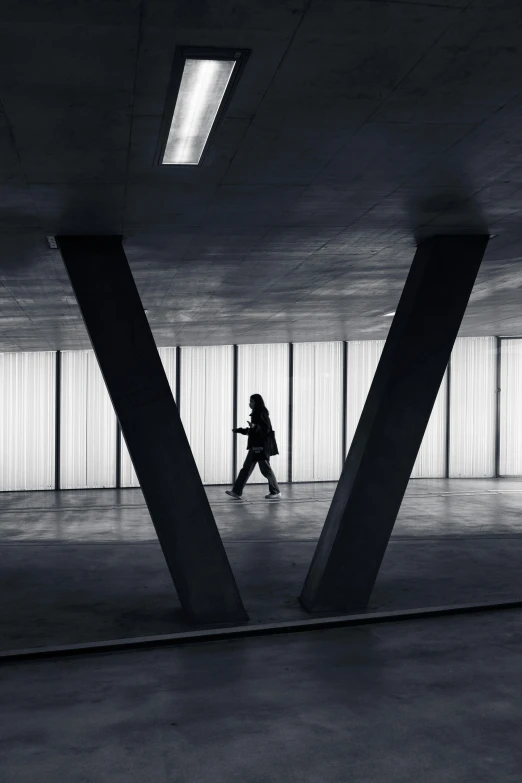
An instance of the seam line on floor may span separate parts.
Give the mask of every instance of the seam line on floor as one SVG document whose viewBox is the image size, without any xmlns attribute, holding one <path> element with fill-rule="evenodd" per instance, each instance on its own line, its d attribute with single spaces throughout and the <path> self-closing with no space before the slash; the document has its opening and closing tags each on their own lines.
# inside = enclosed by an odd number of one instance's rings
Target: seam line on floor
<svg viewBox="0 0 522 783">
<path fill-rule="evenodd" d="M 405 500 L 412 498 L 429 497 L 473 496 L 487 494 L 499 494 L 522 493 L 522 490 L 511 489 L 480 490 L 472 492 L 443 492 L 413 493 L 405 495 Z M 78 506 L 44 507 L 31 507 L 5 510 L 5 514 L 24 513 L 53 513 L 69 511 L 76 511 L 85 512 L 86 506 Z M 148 508 L 144 502 L 136 504 L 117 504 L 88 506 L 88 510 L 103 510 L 140 509 Z M 278 500 L 276 504 L 289 503 L 331 502 L 333 495 L 324 497 L 282 498 Z M 241 505 L 250 505 L 255 504 L 266 505 L 267 501 L 263 499 L 250 499 L 242 498 Z M 209 500 L 213 506 L 232 506 L 232 500 L 217 500 L 213 501 Z M 272 507 L 275 502 L 271 502 Z"/>
<path fill-rule="evenodd" d="M 522 608 L 522 599 L 450 606 L 428 607 L 418 609 L 346 615 L 278 623 L 232 626 L 145 637 L 137 637 L 88 643 L 16 650 L 0 653 L 0 663 L 19 662 L 84 655 L 121 652 L 133 650 L 180 646 L 191 644 L 233 640 L 243 638 L 321 630 L 432 618 L 447 616 Z"/>
<path fill-rule="evenodd" d="M 83 546 L 148 545 L 159 546 L 158 540 L 154 538 L 148 539 L 132 539 L 128 540 L 122 539 L 97 540 L 81 539 L 48 539 L 0 540 L 0 546 Z M 399 534 L 390 539 L 388 546 L 399 543 L 418 543 L 438 541 L 464 541 L 518 539 L 522 536 L 522 531 L 501 533 L 471 533 L 467 531 L 460 534 L 403 535 Z M 222 534 L 222 542 L 228 544 L 278 544 L 285 545 L 295 543 L 317 543 L 318 536 L 311 538 L 276 538 L 272 539 L 240 538 L 236 539 L 229 538 Z"/>
</svg>

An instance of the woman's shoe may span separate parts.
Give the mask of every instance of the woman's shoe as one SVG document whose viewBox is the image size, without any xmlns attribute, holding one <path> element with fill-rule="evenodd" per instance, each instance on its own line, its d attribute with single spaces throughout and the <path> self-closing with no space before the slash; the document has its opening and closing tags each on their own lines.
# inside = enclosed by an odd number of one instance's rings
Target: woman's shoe
<svg viewBox="0 0 522 783">
<path fill-rule="evenodd" d="M 272 499 L 277 499 L 281 498 L 281 492 L 280 492 L 272 494 L 273 493 L 271 493 L 265 496 L 265 499 L 274 500 Z"/>
<path fill-rule="evenodd" d="M 226 491 L 226 494 L 235 499 L 241 500 L 241 496 L 237 495 L 233 490 L 229 490 L 231 491 Z"/>
</svg>

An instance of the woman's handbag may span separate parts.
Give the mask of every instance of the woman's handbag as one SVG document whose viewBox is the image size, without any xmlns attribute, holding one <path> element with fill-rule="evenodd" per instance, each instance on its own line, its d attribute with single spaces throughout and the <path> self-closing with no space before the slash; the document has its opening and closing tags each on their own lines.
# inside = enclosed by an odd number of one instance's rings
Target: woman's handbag
<svg viewBox="0 0 522 783">
<path fill-rule="evenodd" d="M 268 436 L 269 448 L 269 452 L 270 456 L 274 456 L 279 454 L 277 443 L 275 437 L 275 432 L 271 429 Z"/>
</svg>

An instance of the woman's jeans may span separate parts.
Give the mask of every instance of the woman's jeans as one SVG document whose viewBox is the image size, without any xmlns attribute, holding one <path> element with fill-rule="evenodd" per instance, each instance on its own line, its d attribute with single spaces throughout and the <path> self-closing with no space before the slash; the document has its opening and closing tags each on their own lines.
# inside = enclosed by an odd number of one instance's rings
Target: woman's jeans
<svg viewBox="0 0 522 783">
<path fill-rule="evenodd" d="M 270 494 L 278 494 L 280 490 L 274 473 L 270 466 L 269 460 L 265 460 L 263 452 L 254 453 L 253 449 L 249 450 L 243 466 L 238 475 L 233 487 L 233 492 L 241 497 L 245 484 L 252 473 L 257 463 L 263 476 L 268 480 Z"/>
</svg>

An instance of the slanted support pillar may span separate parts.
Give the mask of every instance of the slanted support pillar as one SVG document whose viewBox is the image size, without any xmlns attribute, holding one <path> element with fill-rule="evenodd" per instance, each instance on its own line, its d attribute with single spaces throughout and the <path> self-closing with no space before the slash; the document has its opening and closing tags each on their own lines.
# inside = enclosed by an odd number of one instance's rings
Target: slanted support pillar
<svg viewBox="0 0 522 783">
<path fill-rule="evenodd" d="M 163 552 L 183 609 L 191 622 L 206 624 L 245 621 L 248 617 L 244 608 L 160 358 L 119 236 L 61 236 L 57 241 L 104 379 L 123 433 Z"/>
<path fill-rule="evenodd" d="M 423 437 L 489 238 L 481 236 L 440 236 L 422 241 L 418 247 L 371 387 L 299 599 L 309 612 L 348 611 L 364 609 L 368 603 Z"/>
</svg>

